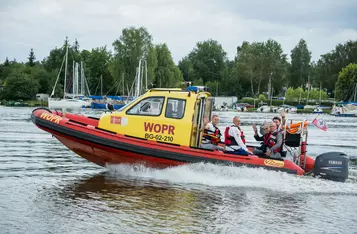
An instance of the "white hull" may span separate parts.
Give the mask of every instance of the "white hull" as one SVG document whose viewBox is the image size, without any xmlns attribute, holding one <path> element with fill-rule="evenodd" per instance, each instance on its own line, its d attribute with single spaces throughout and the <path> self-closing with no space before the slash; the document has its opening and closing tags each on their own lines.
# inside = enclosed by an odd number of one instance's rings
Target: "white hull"
<svg viewBox="0 0 357 234">
<path fill-rule="evenodd" d="M 349 104 L 345 105 L 343 105 L 339 107 L 334 107 L 331 112 L 331 115 L 340 116 L 357 117 L 357 107 L 353 105 Z"/>
<path fill-rule="evenodd" d="M 286 111 L 284 112 L 289 113 L 296 114 L 297 112 L 297 108 L 285 108 L 281 107 L 279 108 L 275 111 L 273 112 L 277 112 Z"/>
<path fill-rule="evenodd" d="M 258 112 L 262 112 L 266 113 L 271 112 L 271 107 L 269 106 L 262 106 L 258 108 L 257 111 Z"/>
<path fill-rule="evenodd" d="M 77 99 L 63 99 L 49 98 L 48 103 L 49 108 L 53 109 L 57 109 L 64 108 L 73 109 L 87 107 L 91 105 L 91 102 Z"/>
</svg>

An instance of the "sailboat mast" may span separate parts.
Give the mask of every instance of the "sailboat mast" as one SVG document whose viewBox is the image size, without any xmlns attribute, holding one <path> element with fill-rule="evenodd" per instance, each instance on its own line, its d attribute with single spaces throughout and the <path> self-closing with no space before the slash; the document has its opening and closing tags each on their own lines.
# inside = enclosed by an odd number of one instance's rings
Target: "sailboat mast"
<svg viewBox="0 0 357 234">
<path fill-rule="evenodd" d="M 145 59 L 145 92 L 148 88 L 148 84 L 147 73 L 147 62 Z"/>
<path fill-rule="evenodd" d="M 137 85 L 136 89 L 137 88 L 136 92 L 136 96 L 140 96 L 141 86 L 141 58 L 139 61 L 138 73 L 137 80 Z"/>
<path fill-rule="evenodd" d="M 64 83 L 64 100 L 66 96 L 66 81 L 67 73 L 68 57 L 68 40 L 66 36 L 66 49 L 65 64 L 65 68 Z"/>
<path fill-rule="evenodd" d="M 80 72 L 81 70 L 80 74 L 80 78 L 81 82 L 80 81 L 81 87 L 81 95 L 85 95 L 85 91 L 84 82 L 85 78 L 84 73 L 83 63 L 81 60 L 80 68 L 81 66 L 80 70 L 81 68 Z"/>
<path fill-rule="evenodd" d="M 122 95 L 125 96 L 125 89 L 124 80 L 125 82 L 124 77 L 125 73 L 123 73 L 122 76 L 122 81 L 123 91 Z"/>
<path fill-rule="evenodd" d="M 72 68 L 72 85 L 73 89 L 72 93 L 75 93 L 75 83 L 76 85 L 75 81 L 76 75 L 75 64 L 76 66 L 75 61 L 73 61 Z"/>
<path fill-rule="evenodd" d="M 73 79 L 73 93 L 76 95 L 80 94 L 79 93 L 79 85 L 78 87 L 79 83 L 79 65 L 76 61 L 75 63 L 75 75 Z"/>
<path fill-rule="evenodd" d="M 101 79 L 100 77 L 101 83 L 101 96 L 103 96 L 103 84 L 102 73 L 101 75 Z"/>
<path fill-rule="evenodd" d="M 320 104 L 321 106 L 321 81 L 320 83 L 320 94 L 319 98 Z"/>
<path fill-rule="evenodd" d="M 308 91 L 306 104 L 307 106 L 309 101 L 310 89 L 311 85 L 310 84 L 310 75 L 308 75 Z"/>
</svg>

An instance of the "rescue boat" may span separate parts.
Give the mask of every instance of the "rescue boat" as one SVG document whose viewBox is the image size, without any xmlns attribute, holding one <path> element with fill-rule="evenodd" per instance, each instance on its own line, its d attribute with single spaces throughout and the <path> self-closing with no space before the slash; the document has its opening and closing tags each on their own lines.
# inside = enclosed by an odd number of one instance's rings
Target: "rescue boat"
<svg viewBox="0 0 357 234">
<path fill-rule="evenodd" d="M 109 164 L 144 164 L 150 167 L 161 168 L 201 162 L 237 166 L 257 167 L 300 175 L 311 174 L 333 180 L 344 181 L 348 178 L 348 157 L 344 153 L 332 152 L 319 155 L 314 159 L 306 154 L 308 121 L 295 122 L 288 120 L 284 129 L 285 145 L 295 156 L 293 161 L 284 159 L 274 159 L 253 155 L 238 155 L 220 151 L 203 149 L 199 147 L 202 139 L 203 131 L 203 121 L 205 117 L 211 118 L 213 103 L 213 98 L 205 87 L 191 87 L 186 90 L 178 89 L 152 89 L 116 111 L 105 113 L 99 118 L 50 110 L 46 108 L 38 108 L 33 111 L 31 117 L 34 124 L 41 129 L 51 134 L 72 151 L 86 159 L 101 166 L 105 166 Z"/>
</svg>

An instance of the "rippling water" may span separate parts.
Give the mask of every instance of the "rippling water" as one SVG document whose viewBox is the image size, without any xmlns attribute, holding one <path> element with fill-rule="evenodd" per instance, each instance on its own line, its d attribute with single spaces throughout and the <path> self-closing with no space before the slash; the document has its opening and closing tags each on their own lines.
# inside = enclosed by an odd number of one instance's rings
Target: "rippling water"
<svg viewBox="0 0 357 234">
<path fill-rule="evenodd" d="M 301 177 L 260 169 L 226 167 L 209 164 L 195 164 L 160 170 L 146 168 L 140 165 L 134 166 L 119 165 L 102 168 L 86 161 L 68 150 L 49 134 L 36 128 L 30 120 L 31 108 L 8 108 L 0 107 L 0 233 L 189 233 L 357 233 L 357 179 L 356 163 L 352 163 L 350 178 L 346 183 L 340 183 L 307 177 Z M 313 127 L 309 129 L 308 153 L 315 156 L 326 151 L 341 151 L 353 156 L 357 156 L 357 118 L 337 118 L 330 116 L 324 116 L 328 124 L 328 131 L 324 132 Z M 272 114 L 239 113 L 249 143 L 255 143 L 252 134 L 251 124 L 272 118 Z M 235 113 L 221 112 L 222 128 L 230 122 Z M 315 115 L 288 115 L 297 119 L 313 119 Z M 99 111 L 83 110 L 86 114 L 101 115 Z"/>
</svg>

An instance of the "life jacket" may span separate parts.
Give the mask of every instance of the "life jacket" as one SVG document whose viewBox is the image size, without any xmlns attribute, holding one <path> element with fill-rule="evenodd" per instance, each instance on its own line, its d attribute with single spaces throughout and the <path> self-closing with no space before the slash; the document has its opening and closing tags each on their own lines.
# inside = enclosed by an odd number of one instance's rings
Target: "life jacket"
<svg viewBox="0 0 357 234">
<path fill-rule="evenodd" d="M 240 128 L 240 127 L 233 125 L 229 127 L 226 127 L 224 135 L 225 141 L 224 140 L 225 145 L 229 146 L 232 145 L 238 145 L 238 144 L 235 139 L 234 137 L 229 135 L 229 131 L 231 127 L 236 127 L 240 130 L 241 134 L 240 136 L 243 143 L 244 145 L 246 142 L 244 133 Z"/>
<path fill-rule="evenodd" d="M 264 136 L 264 143 L 267 147 L 272 148 L 277 142 L 276 135 L 277 137 L 278 132 L 273 132 L 275 133 L 269 133 Z M 282 147 L 281 146 L 279 147 L 273 151 L 275 153 L 280 152 L 282 151 Z"/>
<path fill-rule="evenodd" d="M 268 147 L 269 146 L 269 142 L 271 134 L 272 133 L 266 133 L 263 137 L 263 144 Z"/>
<path fill-rule="evenodd" d="M 203 138 L 203 142 L 206 143 L 211 143 L 216 145 L 221 142 L 221 133 L 219 129 L 215 126 L 212 124 L 215 130 L 214 132 L 210 130 L 206 129 L 204 129 Z"/>
</svg>

